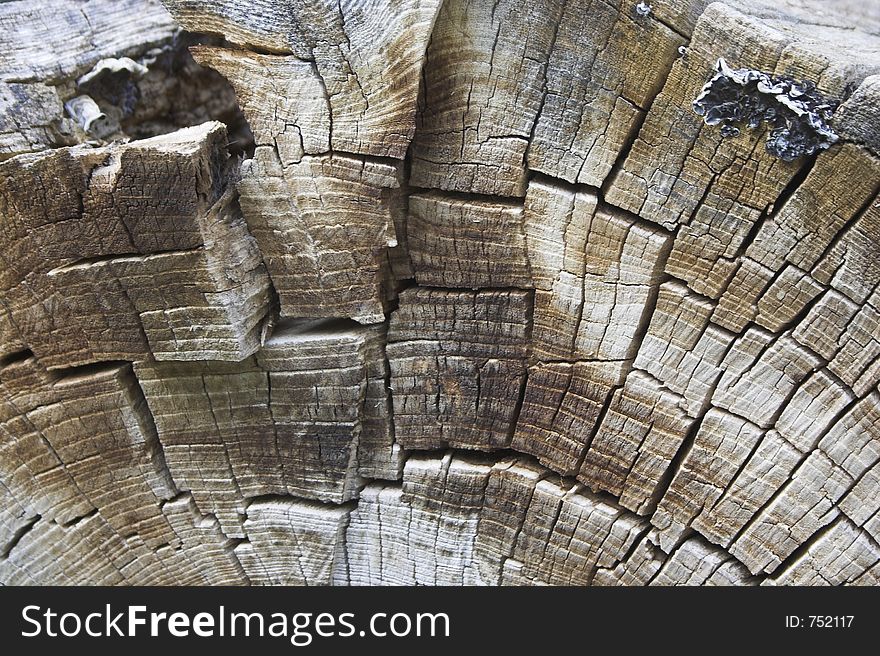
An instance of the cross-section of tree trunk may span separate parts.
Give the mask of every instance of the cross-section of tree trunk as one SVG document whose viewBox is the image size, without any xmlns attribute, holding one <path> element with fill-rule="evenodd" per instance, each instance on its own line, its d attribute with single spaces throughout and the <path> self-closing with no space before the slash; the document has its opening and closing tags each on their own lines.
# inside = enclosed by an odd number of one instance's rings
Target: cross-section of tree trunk
<svg viewBox="0 0 880 656">
<path fill-rule="evenodd" d="M 315 0 L 14 0 L 0 3 L 0 584 L 321 585 L 876 585 L 880 578 L 880 19 L 868 4 L 845 0 L 655 0 Z"/>
</svg>

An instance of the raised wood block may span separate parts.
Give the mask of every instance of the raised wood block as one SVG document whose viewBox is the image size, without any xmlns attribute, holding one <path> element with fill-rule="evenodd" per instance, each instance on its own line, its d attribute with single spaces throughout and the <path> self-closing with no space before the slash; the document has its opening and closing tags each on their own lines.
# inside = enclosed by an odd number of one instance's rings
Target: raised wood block
<svg viewBox="0 0 880 656">
<path fill-rule="evenodd" d="M 297 318 L 350 317 L 362 323 L 383 322 L 387 298 L 394 288 L 387 251 L 397 243 L 394 220 L 400 183 L 399 166 L 358 157 L 337 155 L 303 157 L 300 162 L 285 166 L 274 148 L 261 146 L 243 168 L 243 177 L 238 186 L 241 196 L 241 205 L 250 230 L 260 248 L 269 274 L 279 297 L 281 316 Z"/>
<path fill-rule="evenodd" d="M 525 244 L 522 205 L 498 201 L 465 199 L 434 192 L 410 196 L 407 223 L 409 253 L 417 283 L 424 286 L 472 288 L 503 287 L 531 288 L 533 284 L 528 255 Z"/>
<path fill-rule="evenodd" d="M 50 272 L 49 276 L 58 289 L 66 289 L 67 297 L 63 300 L 66 319 L 75 326 L 80 326 L 93 358 L 111 360 L 141 360 L 151 356 L 157 360 L 239 360 L 259 349 L 260 333 L 269 302 L 269 294 L 265 270 L 256 249 L 245 249 L 236 260 L 225 260 L 219 249 L 211 248 L 143 256 L 115 258 L 61 267 Z M 238 211 L 221 206 L 212 211 L 231 223 L 243 224 Z"/>
<path fill-rule="evenodd" d="M 217 516 L 228 536 L 245 537 L 242 525 L 249 498 L 267 495 L 287 495 L 339 503 L 355 498 L 361 485 L 361 459 L 370 473 L 395 478 L 400 456 L 389 431 L 386 399 L 377 395 L 377 383 L 384 385 L 384 372 L 377 369 L 376 331 L 343 322 L 284 326 L 269 339 L 257 358 L 234 364 L 215 362 L 138 365 L 136 371 L 155 420 L 171 473 L 180 488 L 190 490 L 200 508 Z"/>
<path fill-rule="evenodd" d="M 400 308 L 391 316 L 387 352 L 390 363 L 396 438 L 405 449 L 434 449 L 449 446 L 471 449 L 495 449 L 508 447 L 513 433 L 517 406 L 525 380 L 531 295 L 524 291 L 486 291 L 472 292 L 414 288 L 400 294 Z"/>
<path fill-rule="evenodd" d="M 0 164 L 9 178 L 2 191 L 6 229 L 0 239 L 0 251 L 11 264 L 0 275 L 0 286 L 5 292 L 8 321 L 0 327 L 18 334 L 0 337 L 0 344 L 24 344 L 48 367 L 65 367 L 105 360 L 198 359 L 241 360 L 259 347 L 259 329 L 269 305 L 268 278 L 255 244 L 248 234 L 233 192 L 224 192 L 226 177 L 225 129 L 220 123 L 207 124 L 128 144 L 94 149 L 78 147 L 16 157 Z"/>
</svg>

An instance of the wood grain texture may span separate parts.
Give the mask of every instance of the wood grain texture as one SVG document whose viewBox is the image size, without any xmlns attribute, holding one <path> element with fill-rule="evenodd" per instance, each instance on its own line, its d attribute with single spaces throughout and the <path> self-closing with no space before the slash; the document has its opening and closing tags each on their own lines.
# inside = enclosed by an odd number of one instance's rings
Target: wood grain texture
<svg viewBox="0 0 880 656">
<path fill-rule="evenodd" d="M 880 97 L 880 16 L 856 0 L 655 0 L 646 14 L 634 2 L 469 0 L 124 0 L 52 0 L 39 4 L 0 2 L 0 260 L 0 584 L 298 585 L 876 585 L 880 579 Z M 728 65 L 811 82 L 834 103 L 831 146 L 787 162 L 767 150 L 767 123 L 732 134 L 695 113 L 693 103 L 722 57 Z M 74 109 L 91 106 L 101 134 Z"/>
</svg>

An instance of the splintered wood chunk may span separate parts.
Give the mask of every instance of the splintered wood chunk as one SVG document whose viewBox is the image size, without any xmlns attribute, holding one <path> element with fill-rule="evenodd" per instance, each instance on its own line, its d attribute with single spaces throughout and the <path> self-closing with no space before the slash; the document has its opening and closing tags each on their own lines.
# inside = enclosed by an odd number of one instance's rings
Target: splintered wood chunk
<svg viewBox="0 0 880 656">
<path fill-rule="evenodd" d="M 530 184 L 524 211 L 525 229 L 529 260 L 535 285 L 535 321 L 533 353 L 538 360 L 620 360 L 632 358 L 658 286 L 670 239 L 664 231 L 642 224 L 620 212 L 596 208 L 597 200 L 592 194 L 538 182 Z"/>
<path fill-rule="evenodd" d="M 311 502 L 286 500 L 255 501 L 248 506 L 244 526 L 249 540 L 237 546 L 234 551 L 240 556 L 247 575 L 252 583 L 260 585 L 298 585 L 302 586 L 331 585 L 335 569 L 344 566 L 344 539 L 350 508 L 338 507 Z"/>
<path fill-rule="evenodd" d="M 586 452 L 578 479 L 596 491 L 606 491 L 619 498 L 622 506 L 639 514 L 650 514 L 655 508 L 669 474 L 668 470 L 674 457 L 685 440 L 694 421 L 681 408 L 681 398 L 663 387 L 654 379 L 640 371 L 635 371 L 628 376 L 624 387 L 615 392 L 604 418 Z"/>
<path fill-rule="evenodd" d="M 429 286 L 474 288 L 487 287 L 533 287 L 523 229 L 523 211 L 520 205 L 498 201 L 478 200 L 465 200 L 435 193 L 410 196 L 407 223 L 408 245 L 417 284 Z"/>
<path fill-rule="evenodd" d="M 246 7 L 232 0 L 168 0 L 164 2 L 175 19 L 189 31 L 221 33 L 231 42 L 278 55 L 235 54 L 198 49 L 195 57 L 228 77 L 237 91 L 245 84 L 251 88 L 241 95 L 253 100 L 242 103 L 247 116 L 263 115 L 267 107 L 287 107 L 298 102 L 280 89 L 295 90 L 299 82 L 308 85 L 310 96 L 317 94 L 329 111 L 331 128 L 328 134 L 334 151 L 403 159 L 414 133 L 419 80 L 425 52 L 440 4 L 438 0 L 371 0 L 338 2 L 329 0 L 292 5 L 281 0 L 259 0 Z M 274 120 L 287 121 L 282 110 Z M 259 109 L 252 101 L 265 105 Z M 276 56 L 289 53 L 296 57 Z M 297 123 L 288 124 L 295 131 Z"/>
<path fill-rule="evenodd" d="M 158 360 L 240 360 L 258 350 L 260 327 L 269 303 L 268 281 L 257 251 L 253 249 L 232 269 L 211 250 L 198 250 L 140 257 L 117 258 L 56 269 L 48 274 L 58 286 L 67 290 L 68 297 L 64 301 L 68 322 L 80 327 L 95 357 L 110 360 L 119 359 L 142 360 L 151 355 Z M 234 276 L 238 278 L 236 285 L 228 287 Z"/>
<path fill-rule="evenodd" d="M 575 476 L 583 453 L 596 430 L 602 411 L 616 388 L 622 385 L 626 370 L 622 362 L 580 362 L 575 364 L 561 363 L 539 363 L 529 367 L 526 388 L 511 447 L 520 452 L 534 455 L 543 464 L 563 475 Z"/>
<path fill-rule="evenodd" d="M 394 220 L 395 195 L 399 193 L 399 167 L 356 157 L 336 155 L 303 158 L 300 162 L 284 166 L 273 147 L 258 147 L 254 159 L 245 163 L 239 188 L 242 208 L 250 230 L 258 244 L 280 300 L 282 316 L 301 318 L 340 317 L 352 318 L 362 323 L 377 323 L 384 320 L 385 302 L 393 287 L 386 251 L 397 243 Z"/>
<path fill-rule="evenodd" d="M 404 448 L 443 448 L 448 445 L 473 449 L 494 449 L 508 447 L 512 435 L 518 399 L 525 383 L 528 319 L 531 302 L 529 293 L 524 291 L 486 291 L 472 292 L 414 288 L 401 293 L 399 310 L 391 316 L 387 351 L 391 369 L 396 437 Z"/>
<path fill-rule="evenodd" d="M 13 158 L 0 165 L 10 176 L 0 193 L 9 229 L 0 238 L 0 253 L 13 264 L 0 274 L 0 288 L 6 292 L 9 324 L 0 323 L 0 330 L 13 330 L 47 367 L 64 367 L 104 360 L 195 359 L 242 359 L 259 347 L 259 327 L 269 307 L 269 282 L 254 240 L 250 239 L 233 192 L 224 190 L 228 155 L 223 148 L 226 131 L 220 123 L 208 123 L 150 139 L 98 149 L 81 147 Z M 14 341 L 16 336 L 4 336 L 0 342 Z"/>
<path fill-rule="evenodd" d="M 81 146 L 15 157 L 0 164 L 6 182 L 0 191 L 4 205 L 3 253 L 10 259 L 10 269 L 4 272 L 3 282 L 33 271 L 43 272 L 81 260 L 118 255 L 144 254 L 196 248 L 205 242 L 202 226 L 203 216 L 221 195 L 225 184 L 223 168 L 228 156 L 221 148 L 227 134 L 221 123 L 212 122 L 166 135 L 127 144 L 94 149 Z"/>
</svg>

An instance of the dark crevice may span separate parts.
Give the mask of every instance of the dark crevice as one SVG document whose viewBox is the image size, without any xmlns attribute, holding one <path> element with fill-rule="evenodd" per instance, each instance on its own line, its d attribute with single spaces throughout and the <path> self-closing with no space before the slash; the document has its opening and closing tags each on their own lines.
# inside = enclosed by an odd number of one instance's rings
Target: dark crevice
<svg viewBox="0 0 880 656">
<path fill-rule="evenodd" d="M 26 534 L 30 532 L 42 517 L 38 514 L 33 517 L 28 519 L 25 523 L 16 530 L 9 541 L 3 547 L 2 551 L 0 551 L 0 560 L 6 559 L 12 551 L 20 542 L 24 538 Z"/>
<path fill-rule="evenodd" d="M 655 486 L 655 493 L 649 503 L 649 510 L 645 511 L 648 516 L 652 516 L 660 502 L 667 493 L 675 476 L 682 470 L 684 461 L 691 451 L 694 445 L 705 415 L 695 419 L 687 431 L 682 441 L 673 457 Z"/>
<path fill-rule="evenodd" d="M 315 508 L 326 508 L 353 509 L 357 506 L 358 500 L 356 499 L 338 503 L 320 499 L 306 498 L 294 495 L 278 494 L 261 494 L 263 495 L 243 496 L 245 506 L 245 513 L 255 503 L 275 502 L 280 503 L 289 503 L 294 502 L 304 505 L 309 505 Z"/>
<path fill-rule="evenodd" d="M 524 201 L 524 196 L 508 196 L 489 194 L 484 194 L 477 192 L 465 192 L 449 190 L 432 187 L 423 187 L 408 185 L 409 195 L 425 195 L 429 194 L 441 196 L 446 198 L 468 202 L 483 203 L 487 203 L 497 205 L 522 206 Z"/>
<path fill-rule="evenodd" d="M 26 349 L 8 354 L 0 357 L 0 369 L 7 366 L 17 363 L 22 362 L 34 357 L 33 352 L 29 349 Z"/>
</svg>

